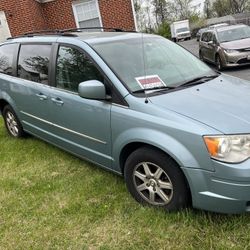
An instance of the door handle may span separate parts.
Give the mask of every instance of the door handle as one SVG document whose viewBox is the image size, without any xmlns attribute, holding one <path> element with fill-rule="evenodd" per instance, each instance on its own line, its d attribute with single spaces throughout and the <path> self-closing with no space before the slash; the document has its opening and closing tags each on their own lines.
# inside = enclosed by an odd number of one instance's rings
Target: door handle
<svg viewBox="0 0 250 250">
<path fill-rule="evenodd" d="M 49 98 L 47 96 L 41 93 L 35 95 L 41 100 L 46 100 Z"/>
<path fill-rule="evenodd" d="M 52 102 L 60 106 L 61 106 L 65 103 L 59 98 L 51 98 Z"/>
</svg>

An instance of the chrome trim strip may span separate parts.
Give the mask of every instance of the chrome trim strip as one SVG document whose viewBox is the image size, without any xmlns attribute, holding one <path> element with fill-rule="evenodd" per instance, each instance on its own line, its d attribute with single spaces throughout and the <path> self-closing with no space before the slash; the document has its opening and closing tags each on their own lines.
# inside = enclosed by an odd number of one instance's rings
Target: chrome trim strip
<svg viewBox="0 0 250 250">
<path fill-rule="evenodd" d="M 35 119 L 43 122 L 50 125 L 61 129 L 74 134 L 93 141 L 98 142 L 102 144 L 106 144 L 108 143 L 100 140 L 86 135 L 69 129 L 56 124 L 52 123 L 48 121 L 32 115 L 23 111 L 20 112 L 25 115 L 26 115 Z"/>
<path fill-rule="evenodd" d="M 241 184 L 229 182 L 217 180 L 216 179 L 212 179 L 213 182 L 222 183 L 223 184 L 236 186 L 243 187 L 250 187 L 250 184 L 242 184 L 244 183 Z"/>
<path fill-rule="evenodd" d="M 224 199 L 229 200 L 235 200 L 233 201 L 238 200 L 230 197 L 223 196 L 215 193 L 214 193 L 207 191 L 203 191 L 205 192 L 199 192 L 200 194 L 216 198 Z"/>
</svg>

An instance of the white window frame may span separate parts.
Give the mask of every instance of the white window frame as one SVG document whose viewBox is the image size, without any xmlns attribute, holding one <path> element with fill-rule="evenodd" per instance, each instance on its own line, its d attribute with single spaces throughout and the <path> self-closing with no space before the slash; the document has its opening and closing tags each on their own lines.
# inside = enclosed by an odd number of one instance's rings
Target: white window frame
<svg viewBox="0 0 250 250">
<path fill-rule="evenodd" d="M 79 1 L 79 3 L 74 3 L 73 1 L 72 6 L 73 12 L 76 24 L 76 27 L 79 28 L 80 28 L 79 23 L 81 21 L 79 21 L 76 9 L 76 7 L 82 5 L 84 3 L 88 2 L 92 2 L 94 1 L 96 5 L 98 16 L 98 17 L 100 21 L 100 26 L 103 27 L 103 26 L 100 10 L 98 0 L 89 0 L 85 1 Z"/>
</svg>

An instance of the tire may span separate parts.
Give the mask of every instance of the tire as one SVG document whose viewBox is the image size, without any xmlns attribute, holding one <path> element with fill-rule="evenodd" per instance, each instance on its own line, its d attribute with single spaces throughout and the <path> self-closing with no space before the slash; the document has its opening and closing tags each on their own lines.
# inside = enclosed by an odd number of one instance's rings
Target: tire
<svg viewBox="0 0 250 250">
<path fill-rule="evenodd" d="M 152 148 L 144 147 L 136 150 L 129 156 L 125 164 L 125 179 L 127 187 L 129 191 L 135 200 L 142 204 L 157 207 L 161 207 L 168 211 L 178 210 L 187 206 L 189 202 L 189 189 L 183 174 L 176 162 L 164 153 Z"/>
<path fill-rule="evenodd" d="M 222 61 L 219 55 L 217 54 L 215 59 L 216 69 L 219 71 L 223 71 L 224 69 L 222 62 Z"/>
<path fill-rule="evenodd" d="M 204 62 L 204 58 L 201 51 L 199 51 L 199 56 L 200 60 Z"/>
<path fill-rule="evenodd" d="M 24 132 L 21 124 L 14 111 L 10 105 L 6 105 L 3 109 L 2 115 L 3 115 L 5 126 L 8 132 L 12 137 L 19 138 L 24 136 L 25 134 L 25 132 Z"/>
</svg>

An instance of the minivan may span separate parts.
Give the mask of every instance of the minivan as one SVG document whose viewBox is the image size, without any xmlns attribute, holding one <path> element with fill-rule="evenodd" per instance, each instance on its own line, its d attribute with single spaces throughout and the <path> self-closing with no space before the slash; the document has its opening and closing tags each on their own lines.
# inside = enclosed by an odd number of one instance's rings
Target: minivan
<svg viewBox="0 0 250 250">
<path fill-rule="evenodd" d="M 8 134 L 17 138 L 30 134 L 124 177 L 129 192 L 139 203 L 163 208 L 169 211 L 177 210 L 191 205 L 196 208 L 223 213 L 240 213 L 250 211 L 250 84 L 246 81 L 216 72 L 180 46 L 160 36 L 131 32 L 84 32 L 80 29 L 46 33 L 30 34 L 9 39 L 0 45 L 0 108 Z"/>
</svg>

